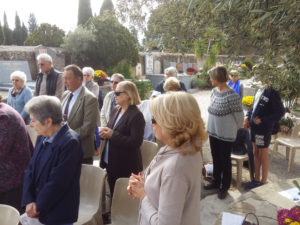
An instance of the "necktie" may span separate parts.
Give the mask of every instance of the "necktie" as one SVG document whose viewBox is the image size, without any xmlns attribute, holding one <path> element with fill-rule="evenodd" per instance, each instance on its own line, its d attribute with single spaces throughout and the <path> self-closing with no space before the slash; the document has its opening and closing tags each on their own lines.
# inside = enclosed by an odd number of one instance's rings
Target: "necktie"
<svg viewBox="0 0 300 225">
<path fill-rule="evenodd" d="M 73 96 L 72 92 L 69 96 L 65 109 L 63 115 L 63 120 L 66 121 L 67 121 L 68 117 L 68 115 L 69 105 Z"/>
</svg>

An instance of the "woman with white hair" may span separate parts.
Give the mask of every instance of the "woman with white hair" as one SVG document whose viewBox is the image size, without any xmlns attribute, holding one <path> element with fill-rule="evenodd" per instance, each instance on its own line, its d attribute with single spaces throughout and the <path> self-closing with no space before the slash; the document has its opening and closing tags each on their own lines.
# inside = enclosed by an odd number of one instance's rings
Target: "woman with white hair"
<svg viewBox="0 0 300 225">
<path fill-rule="evenodd" d="M 26 75 L 24 72 L 18 71 L 14 71 L 10 76 L 11 82 L 12 80 L 13 87 L 9 89 L 7 104 L 14 108 L 14 109 L 20 113 L 26 124 L 29 124 L 29 115 L 25 112 L 24 107 L 27 102 L 32 98 L 32 94 L 31 90 L 27 87 L 26 86 Z"/>
<path fill-rule="evenodd" d="M 82 69 L 83 75 L 83 82 L 85 87 L 96 96 L 97 100 L 98 99 L 99 93 L 99 88 L 98 84 L 93 81 L 94 73 L 94 69 L 90 67 L 85 67 Z"/>
<path fill-rule="evenodd" d="M 177 78 L 177 71 L 175 67 L 169 67 L 165 69 L 164 74 L 165 72 L 165 76 L 164 80 L 163 80 L 156 85 L 155 90 L 156 91 L 160 91 L 158 92 L 164 93 L 165 91 L 163 87 L 165 82 L 169 77 L 173 77 Z M 187 91 L 187 90 L 183 82 L 179 81 L 180 83 L 180 88 L 179 90 L 183 91 Z"/>
<path fill-rule="evenodd" d="M 243 84 L 240 83 L 239 76 L 239 72 L 236 70 L 231 70 L 229 74 L 230 74 L 230 81 L 228 82 L 228 86 L 235 90 L 236 93 L 242 98 L 243 98 Z"/>
</svg>

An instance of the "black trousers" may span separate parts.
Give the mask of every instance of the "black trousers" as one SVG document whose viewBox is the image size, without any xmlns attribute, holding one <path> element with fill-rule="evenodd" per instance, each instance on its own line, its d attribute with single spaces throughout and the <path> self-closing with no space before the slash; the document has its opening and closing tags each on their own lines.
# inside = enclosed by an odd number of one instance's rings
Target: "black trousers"
<svg viewBox="0 0 300 225">
<path fill-rule="evenodd" d="M 91 158 L 83 158 L 82 160 L 82 164 L 86 164 L 93 165 L 93 157 L 89 157 Z"/>
<path fill-rule="evenodd" d="M 228 190 L 231 184 L 232 172 L 231 155 L 231 151 L 233 142 L 224 141 L 211 136 L 209 136 L 209 137 L 211 152 L 213 160 L 213 175 L 214 181 L 221 189 Z"/>
<path fill-rule="evenodd" d="M 21 207 L 22 193 L 22 186 L 23 188 L 22 184 L 21 186 L 14 188 L 10 190 L 4 192 L 0 192 L 0 204 L 4 204 L 9 205 L 15 208 L 22 214 L 24 213 L 24 208 Z"/>
</svg>

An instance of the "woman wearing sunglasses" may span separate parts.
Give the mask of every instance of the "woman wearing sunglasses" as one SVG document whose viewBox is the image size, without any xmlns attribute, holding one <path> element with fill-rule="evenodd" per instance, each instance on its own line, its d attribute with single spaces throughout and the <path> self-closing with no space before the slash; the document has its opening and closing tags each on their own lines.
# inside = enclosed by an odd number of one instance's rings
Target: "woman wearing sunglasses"
<svg viewBox="0 0 300 225">
<path fill-rule="evenodd" d="M 200 206 L 202 155 L 202 142 L 207 139 L 207 135 L 204 129 L 204 125 L 199 107 L 194 97 L 187 93 L 183 92 L 170 92 L 157 97 L 151 102 L 151 108 L 153 115 L 152 124 L 156 137 L 164 142 L 166 146 L 162 147 L 152 161 L 146 170 L 144 175 L 140 174 L 136 175 L 132 174 L 129 181 L 128 191 L 130 195 L 141 200 L 139 212 L 139 220 L 138 224 L 143 225 L 165 224 L 174 225 L 185 225 L 189 224 L 200 225 Z"/>
<path fill-rule="evenodd" d="M 129 81 L 123 81 L 118 84 L 114 93 L 115 97 L 115 101 L 118 106 L 116 113 L 110 119 L 107 126 L 102 128 L 99 133 L 100 137 L 107 140 L 101 159 L 101 167 L 107 169 L 108 179 L 109 187 L 110 185 L 111 196 L 113 196 L 114 186 L 117 179 L 123 177 L 129 177 L 131 173 L 137 173 L 142 171 L 142 161 L 140 147 L 143 141 L 143 137 L 145 122 L 143 115 L 137 107 L 137 105 L 141 103 L 137 88 L 135 84 Z"/>
</svg>

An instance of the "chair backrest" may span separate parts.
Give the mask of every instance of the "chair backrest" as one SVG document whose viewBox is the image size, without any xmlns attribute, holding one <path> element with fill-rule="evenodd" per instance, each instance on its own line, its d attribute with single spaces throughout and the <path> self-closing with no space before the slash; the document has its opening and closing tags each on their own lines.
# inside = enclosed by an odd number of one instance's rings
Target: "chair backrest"
<svg viewBox="0 0 300 225">
<path fill-rule="evenodd" d="M 144 171 L 147 168 L 154 157 L 157 153 L 158 151 L 158 147 L 157 143 L 156 143 L 149 141 L 144 140 L 141 146 L 141 151 L 143 167 Z"/>
<path fill-rule="evenodd" d="M 93 216 L 97 213 L 101 218 L 102 210 L 101 208 L 102 204 L 102 197 L 105 183 L 106 175 L 105 171 L 101 168 L 91 165 L 82 164 L 82 167 L 80 179 L 80 197 L 79 216 L 78 220 L 76 224 L 84 224 L 90 220 L 91 220 Z M 101 220 L 102 223 L 102 217 Z"/>
<path fill-rule="evenodd" d="M 300 131 L 300 124 L 295 123 L 295 125 L 293 129 L 292 128 L 292 132 L 291 137 L 294 138 L 299 138 L 298 135 L 300 134 L 298 134 Z"/>
<path fill-rule="evenodd" d="M 13 207 L 8 205 L 0 204 L 0 224 L 3 225 L 18 225 L 19 223 L 20 215 L 18 211 L 18 210 Z"/>
<path fill-rule="evenodd" d="M 112 225 L 132 225 L 137 224 L 138 219 L 139 201 L 138 199 L 133 200 L 131 196 L 128 195 L 127 188 L 129 180 L 129 178 L 119 178 L 116 182 L 114 189 L 114 193 L 112 201 L 111 212 L 111 217 Z"/>
<path fill-rule="evenodd" d="M 26 128 L 29 134 L 31 141 L 33 145 L 34 146 L 35 146 L 37 137 L 38 137 L 38 133 L 36 131 L 33 127 L 30 127 L 30 125 L 26 125 Z"/>
</svg>

